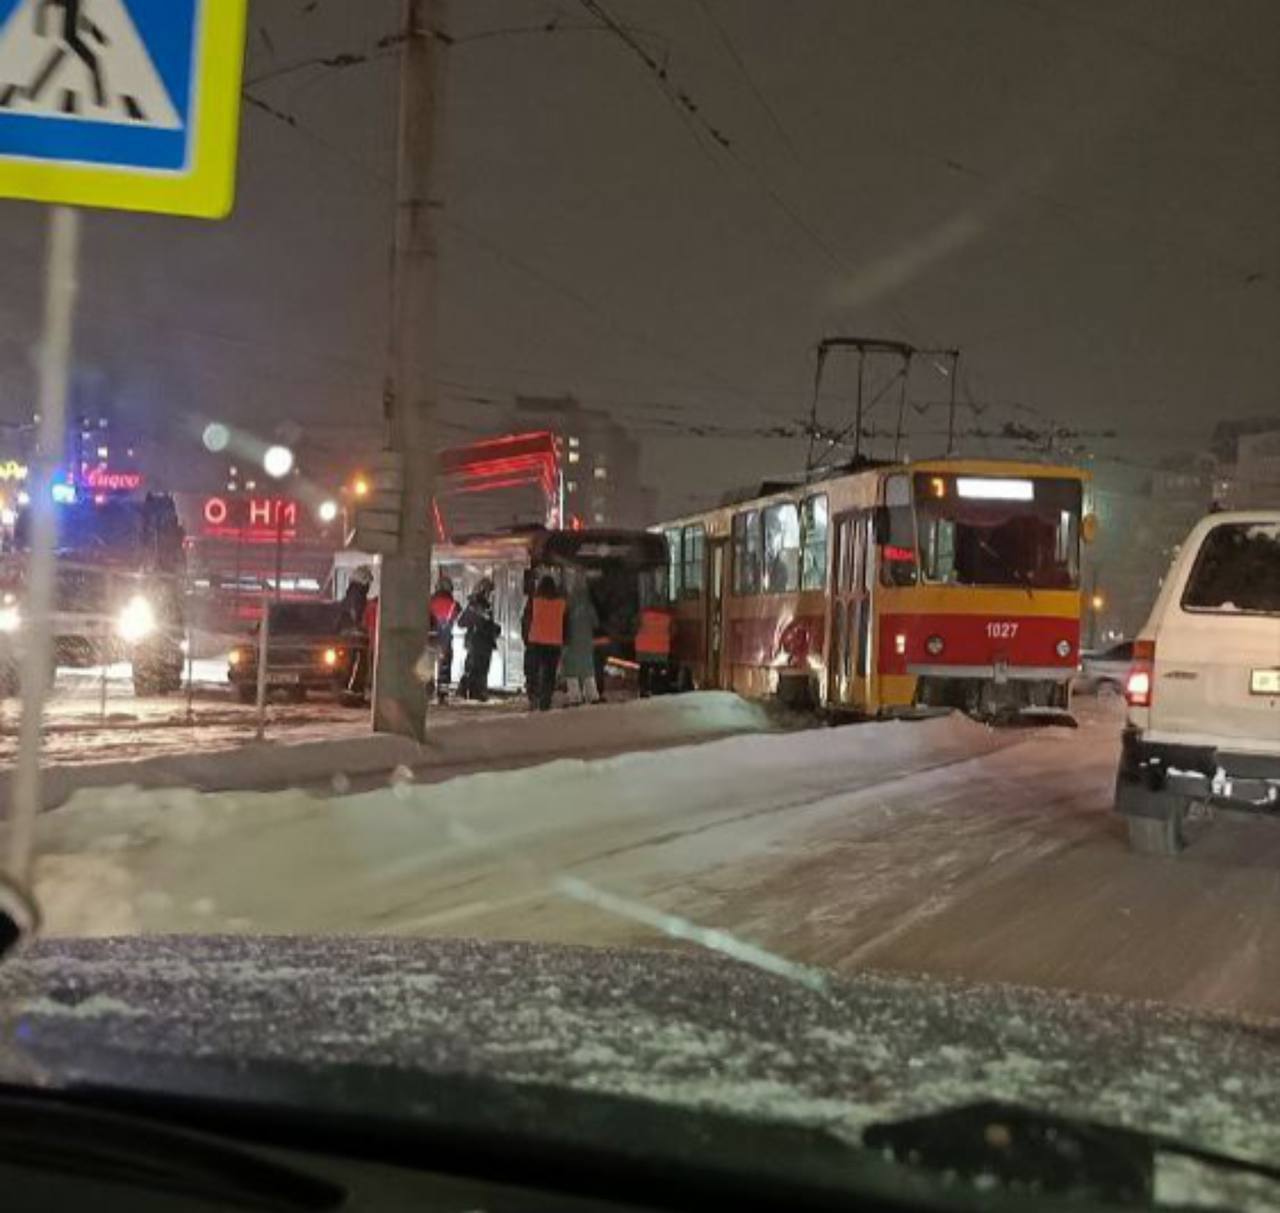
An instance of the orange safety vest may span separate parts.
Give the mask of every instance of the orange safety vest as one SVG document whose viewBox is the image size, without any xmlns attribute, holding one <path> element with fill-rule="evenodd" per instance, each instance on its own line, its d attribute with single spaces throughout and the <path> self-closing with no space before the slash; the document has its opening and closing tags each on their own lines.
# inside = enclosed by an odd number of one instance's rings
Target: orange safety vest
<svg viewBox="0 0 1280 1213">
<path fill-rule="evenodd" d="M 566 604 L 564 599 L 535 596 L 532 601 L 532 613 L 528 640 L 529 644 L 559 647 L 563 646 L 565 612 Z"/>
<path fill-rule="evenodd" d="M 672 617 L 669 612 L 652 608 L 646 608 L 641 611 L 639 628 L 635 642 L 635 651 L 638 659 L 642 660 L 646 658 L 664 660 L 670 656 L 672 636 Z"/>
</svg>

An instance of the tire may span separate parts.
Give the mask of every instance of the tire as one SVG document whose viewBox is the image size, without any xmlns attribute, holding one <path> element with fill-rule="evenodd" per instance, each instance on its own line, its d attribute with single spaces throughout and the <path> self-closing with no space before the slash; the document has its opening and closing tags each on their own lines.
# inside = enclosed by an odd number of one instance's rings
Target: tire
<svg viewBox="0 0 1280 1213">
<path fill-rule="evenodd" d="M 1180 810 L 1163 817 L 1127 817 L 1129 845 L 1135 853 L 1162 858 L 1176 858 L 1185 847 L 1181 822 L 1182 815 Z"/>
</svg>

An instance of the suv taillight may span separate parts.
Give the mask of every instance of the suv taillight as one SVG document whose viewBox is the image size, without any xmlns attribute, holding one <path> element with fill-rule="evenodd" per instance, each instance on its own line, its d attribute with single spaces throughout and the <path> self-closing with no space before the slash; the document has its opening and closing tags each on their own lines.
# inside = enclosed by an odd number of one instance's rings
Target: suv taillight
<svg viewBox="0 0 1280 1213">
<path fill-rule="evenodd" d="M 1140 641 L 1134 643 L 1133 664 L 1128 675 L 1125 694 L 1128 705 L 1135 708 L 1150 708 L 1152 699 L 1155 652 L 1155 641 Z"/>
</svg>

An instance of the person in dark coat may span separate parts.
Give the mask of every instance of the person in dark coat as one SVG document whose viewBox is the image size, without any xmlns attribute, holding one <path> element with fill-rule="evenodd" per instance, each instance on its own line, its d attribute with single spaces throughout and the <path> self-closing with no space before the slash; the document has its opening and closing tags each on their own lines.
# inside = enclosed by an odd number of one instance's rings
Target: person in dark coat
<svg viewBox="0 0 1280 1213">
<path fill-rule="evenodd" d="M 564 672 L 570 704 L 597 703 L 599 696 L 596 679 L 595 643 L 600 620 L 584 576 L 580 574 L 573 581 L 568 600 L 563 659 Z"/>
<path fill-rule="evenodd" d="M 556 686 L 565 633 L 566 604 L 552 576 L 544 575 L 539 582 L 536 593 L 530 601 L 530 619 L 528 637 L 529 668 L 532 675 L 533 693 L 539 711 L 550 710 Z"/>
<path fill-rule="evenodd" d="M 452 682 L 453 648 L 454 629 L 462 610 L 454 594 L 452 580 L 442 573 L 430 601 L 430 613 L 433 632 L 438 653 L 436 676 L 437 701 L 442 704 L 446 701 L 449 687 Z"/>
<path fill-rule="evenodd" d="M 488 676 L 500 629 L 494 617 L 493 603 L 494 583 L 489 577 L 481 579 L 458 620 L 458 624 L 466 633 L 466 661 L 460 691 L 462 697 L 484 702 L 488 697 Z"/>
<path fill-rule="evenodd" d="M 372 569 L 367 565 L 361 565 L 353 570 L 342 601 L 341 629 L 358 629 L 364 626 L 365 612 L 374 579 Z"/>
</svg>

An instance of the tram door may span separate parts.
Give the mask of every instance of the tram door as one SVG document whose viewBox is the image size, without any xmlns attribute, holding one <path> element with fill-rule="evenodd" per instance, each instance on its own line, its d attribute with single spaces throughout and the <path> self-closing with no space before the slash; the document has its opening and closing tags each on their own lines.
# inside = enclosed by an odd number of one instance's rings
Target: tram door
<svg viewBox="0 0 1280 1213">
<path fill-rule="evenodd" d="M 835 525 L 831 593 L 832 623 L 828 678 L 832 705 L 868 711 L 871 705 L 873 612 L 870 591 L 873 562 L 869 560 L 873 511 L 863 510 L 836 516 Z"/>
<path fill-rule="evenodd" d="M 707 543 L 707 570 L 706 667 L 706 687 L 710 689 L 724 688 L 726 679 L 723 667 L 724 641 L 724 610 L 727 569 L 727 539 L 709 539 Z"/>
</svg>

